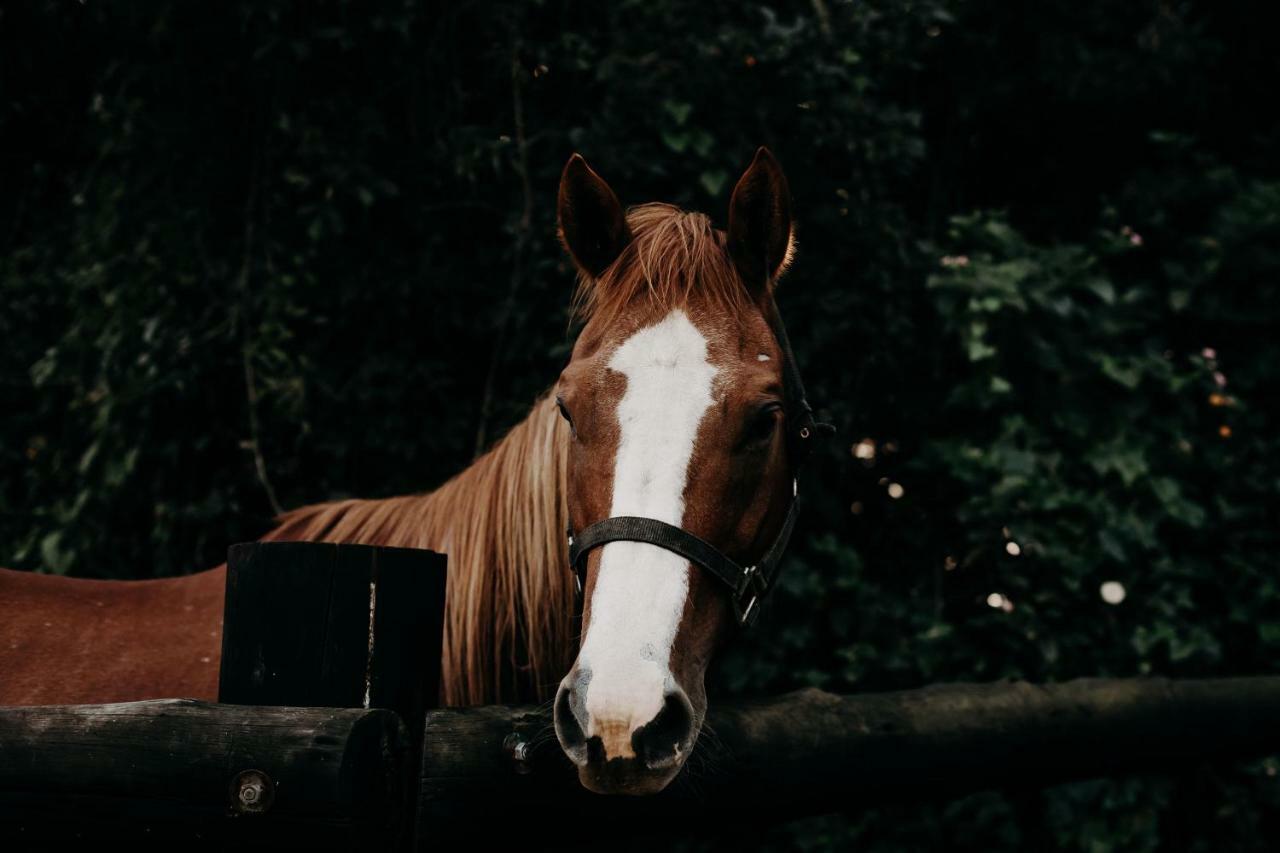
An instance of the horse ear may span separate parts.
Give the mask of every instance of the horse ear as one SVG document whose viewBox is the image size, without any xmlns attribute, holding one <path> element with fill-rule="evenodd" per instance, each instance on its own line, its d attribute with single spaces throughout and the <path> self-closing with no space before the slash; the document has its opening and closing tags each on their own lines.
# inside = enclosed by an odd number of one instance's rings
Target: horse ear
<svg viewBox="0 0 1280 853">
<path fill-rule="evenodd" d="M 561 241 L 581 270 L 596 279 L 615 261 L 632 238 L 621 203 L 607 183 L 591 169 L 580 155 L 575 152 L 564 167 L 558 192 L 557 213 Z"/>
<path fill-rule="evenodd" d="M 793 250 L 791 200 L 787 181 L 778 162 L 767 148 L 760 146 L 751 164 L 735 186 L 730 204 L 728 234 L 728 248 L 741 277 L 753 296 L 760 297 L 770 292 L 773 284 L 789 263 Z"/>
</svg>

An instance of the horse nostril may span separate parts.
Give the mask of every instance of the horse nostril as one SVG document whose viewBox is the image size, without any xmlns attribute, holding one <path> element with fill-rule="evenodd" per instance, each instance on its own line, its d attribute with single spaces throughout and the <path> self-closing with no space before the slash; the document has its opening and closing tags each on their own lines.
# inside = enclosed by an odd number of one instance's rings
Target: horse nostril
<svg viewBox="0 0 1280 853">
<path fill-rule="evenodd" d="M 563 682 L 558 689 L 554 707 L 554 728 L 563 750 L 573 763 L 580 766 L 587 764 L 588 759 L 587 741 L 581 721 L 581 704 L 577 687 L 568 687 Z"/>
<path fill-rule="evenodd" d="M 664 769 L 677 765 L 686 757 L 694 739 L 693 709 L 685 692 L 678 688 L 666 694 L 663 707 L 653 720 L 637 729 L 632 737 L 632 745 L 638 759 L 651 769 Z"/>
</svg>

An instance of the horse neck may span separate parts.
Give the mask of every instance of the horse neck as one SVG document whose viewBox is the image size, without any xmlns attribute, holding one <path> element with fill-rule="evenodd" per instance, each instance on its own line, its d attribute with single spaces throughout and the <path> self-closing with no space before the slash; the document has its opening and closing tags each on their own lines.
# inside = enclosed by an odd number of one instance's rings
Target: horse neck
<svg viewBox="0 0 1280 853">
<path fill-rule="evenodd" d="M 304 539 L 434 549 L 448 554 L 448 587 L 445 620 L 441 699 L 447 705 L 543 700 L 553 695 L 558 681 L 573 662 L 573 582 L 567 566 L 565 479 L 567 431 L 549 394 L 534 404 L 530 414 L 482 457 L 432 493 L 376 500 L 353 500 L 305 507 L 285 515 L 280 526 L 263 539 Z"/>
<path fill-rule="evenodd" d="M 447 704 L 478 704 L 499 701 L 541 701 L 551 696 L 573 660 L 572 616 L 575 590 L 567 565 L 565 476 L 568 433 L 549 394 L 536 402 L 529 415 L 469 468 L 424 499 L 425 532 L 430 545 L 449 554 L 450 587 L 445 652 L 446 681 L 442 695 Z"/>
</svg>

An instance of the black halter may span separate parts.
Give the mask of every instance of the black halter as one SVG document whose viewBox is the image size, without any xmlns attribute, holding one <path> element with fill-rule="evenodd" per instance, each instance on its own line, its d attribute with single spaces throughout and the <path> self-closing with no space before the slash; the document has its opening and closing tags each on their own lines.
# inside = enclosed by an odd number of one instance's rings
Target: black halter
<svg viewBox="0 0 1280 853">
<path fill-rule="evenodd" d="M 784 361 L 785 420 L 787 427 L 788 456 L 792 467 L 792 497 L 782 526 L 772 543 L 755 562 L 744 567 L 725 555 L 708 542 L 679 527 L 651 518 L 631 516 L 610 517 L 590 525 L 575 536 L 571 526 L 568 531 L 569 561 L 580 596 L 584 588 L 587 554 L 596 547 L 615 541 L 631 541 L 652 544 L 679 555 L 702 568 L 729 588 L 736 616 L 742 625 L 751 625 L 758 613 L 758 604 L 772 589 L 779 572 L 781 561 L 795 526 L 799 510 L 797 471 L 810 450 L 811 440 L 817 432 L 833 433 L 834 427 L 816 422 L 806 398 L 796 362 L 775 302 L 770 298 L 767 318 L 781 349 Z"/>
</svg>

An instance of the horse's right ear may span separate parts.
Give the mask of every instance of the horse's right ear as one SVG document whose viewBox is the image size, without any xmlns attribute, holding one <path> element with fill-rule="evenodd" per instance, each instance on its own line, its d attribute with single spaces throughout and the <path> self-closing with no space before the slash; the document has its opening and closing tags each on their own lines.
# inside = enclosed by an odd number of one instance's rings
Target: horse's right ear
<svg viewBox="0 0 1280 853">
<path fill-rule="evenodd" d="M 736 185 L 731 198 L 728 227 L 728 248 L 741 277 L 754 297 L 770 294 L 777 279 L 789 264 L 794 247 L 790 195 L 786 179 L 778 162 L 767 148 L 761 147 L 757 151 L 752 163 Z"/>
<path fill-rule="evenodd" d="M 615 261 L 632 239 L 621 203 L 607 183 L 591 169 L 580 155 L 574 153 L 564 168 L 558 192 L 557 213 L 561 241 L 581 270 L 593 278 L 598 278 Z"/>
</svg>

